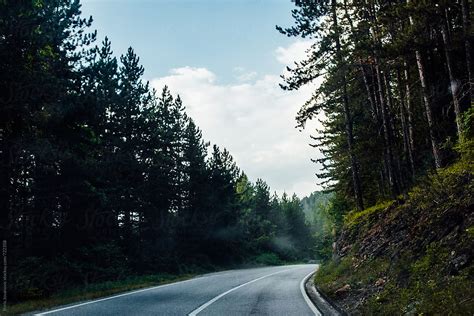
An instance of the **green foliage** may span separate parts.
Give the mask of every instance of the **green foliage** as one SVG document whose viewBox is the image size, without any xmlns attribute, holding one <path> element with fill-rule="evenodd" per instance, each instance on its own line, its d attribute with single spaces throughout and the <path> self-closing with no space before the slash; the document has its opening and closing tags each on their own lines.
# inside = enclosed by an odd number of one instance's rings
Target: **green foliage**
<svg viewBox="0 0 474 316">
<path fill-rule="evenodd" d="M 471 107 L 468 108 L 463 114 L 463 125 L 464 127 L 463 140 L 468 141 L 474 139 L 474 108 L 471 103 Z M 471 147 L 472 149 L 472 144 Z"/>
<path fill-rule="evenodd" d="M 296 117 L 299 127 L 303 128 L 308 120 L 324 118 L 320 128 L 316 131 L 311 145 L 319 150 L 323 157 L 315 160 L 321 167 L 318 176 L 327 190 L 334 192 L 336 199 L 331 215 L 337 230 L 341 227 L 343 215 L 352 209 L 362 209 L 407 193 L 415 183 L 432 172 L 455 161 L 461 148 L 472 139 L 473 116 L 472 97 L 472 73 L 469 48 L 472 44 L 470 23 L 472 8 L 468 1 L 442 1 L 435 6 L 429 1 L 317 1 L 303 0 L 294 2 L 295 7 L 292 13 L 294 25 L 276 28 L 286 36 L 310 38 L 312 45 L 303 61 L 290 65 L 281 88 L 288 90 L 296 90 L 317 80 L 316 90 L 302 106 Z"/>
<path fill-rule="evenodd" d="M 11 278 L 11 282 L 10 287 L 15 289 L 15 293 L 19 293 L 19 299 L 28 299 L 45 297 L 61 290 L 78 284 L 82 284 L 86 286 L 90 283 L 95 283 L 106 280 L 112 280 L 122 278 L 128 274 L 127 267 L 124 261 L 126 260 L 120 249 L 112 243 L 104 245 L 96 245 L 88 248 L 84 247 L 76 250 L 74 255 L 62 255 L 46 260 L 40 257 L 28 257 L 19 261 L 15 271 L 15 278 Z"/>
<path fill-rule="evenodd" d="M 189 274 L 183 274 L 178 276 L 164 273 L 159 274 L 140 276 L 129 276 L 120 280 L 109 281 L 105 282 L 88 284 L 87 286 L 69 288 L 56 294 L 50 296 L 46 298 L 38 298 L 26 301 L 10 306 L 4 315 L 16 315 L 31 311 L 40 310 L 75 302 L 95 299 L 100 297 L 109 296 L 118 293 L 135 290 L 142 288 L 154 286 L 178 281 L 188 279 L 195 275 Z"/>
<path fill-rule="evenodd" d="M 472 265 L 461 273 L 457 275 L 445 275 L 444 270 L 450 257 L 450 250 L 439 245 L 435 244 L 431 244 L 424 255 L 415 262 L 408 263 L 410 269 L 409 273 L 410 277 L 408 285 L 403 287 L 398 287 L 393 281 L 386 285 L 381 293 L 369 299 L 361 311 L 365 314 L 376 315 L 392 315 L 400 312 L 427 315 L 437 314 L 441 312 L 448 315 L 468 315 L 474 307 L 471 295 L 473 290 L 472 269 Z"/>
<path fill-rule="evenodd" d="M 409 193 L 410 200 L 416 205 L 418 209 L 426 210 L 431 209 L 442 209 L 443 207 L 451 207 L 455 205 L 459 207 L 465 207 L 469 205 L 471 193 L 474 189 L 473 177 L 474 173 L 474 162 L 473 164 L 474 151 L 472 150 L 474 142 L 471 140 L 461 143 L 457 146 L 460 156 L 459 160 L 448 167 L 440 169 L 435 173 L 430 174 L 423 182 L 412 189 Z"/>
<path fill-rule="evenodd" d="M 333 252 L 333 245 L 334 241 L 333 230 L 325 230 L 321 232 L 317 232 L 313 234 L 314 243 L 314 247 L 315 257 L 321 261 L 325 262 L 331 259 Z"/>
<path fill-rule="evenodd" d="M 312 208 L 311 227 L 314 243 L 313 247 L 316 258 L 323 261 L 329 260 L 332 255 L 332 247 L 335 237 L 334 235 L 335 231 L 335 225 L 333 216 L 331 215 L 339 212 L 333 210 L 337 206 L 337 202 L 333 194 L 320 192 L 314 192 L 307 200 L 303 199 L 302 202 L 304 207 L 305 203 L 309 204 Z"/>
<path fill-rule="evenodd" d="M 474 236 L 474 226 L 470 226 L 472 227 L 467 228 L 466 231 L 471 238 L 473 238 Z"/>
<path fill-rule="evenodd" d="M 315 282 L 321 290 L 334 299 L 341 299 L 334 292 L 347 284 L 351 286 L 351 291 L 370 291 L 371 295 L 357 311 L 365 315 L 395 315 L 409 313 L 428 315 L 437 314 L 441 312 L 451 315 L 468 315 L 474 306 L 471 295 L 473 289 L 472 266 L 458 275 L 446 276 L 443 271 L 450 256 L 450 250 L 432 244 L 424 256 L 414 262 L 406 261 L 399 261 L 395 267 L 387 258 L 379 258 L 357 265 L 354 260 L 349 257 L 343 258 L 339 263 L 331 262 L 321 267 L 315 277 Z M 407 268 L 399 265 L 407 265 L 409 270 L 409 283 L 405 286 L 401 286 L 397 281 L 397 275 L 402 268 Z M 376 290 L 375 283 L 380 278 L 386 280 L 382 290 Z"/>
<path fill-rule="evenodd" d="M 144 69 L 132 47 L 116 59 L 110 42 L 106 37 L 100 45 L 95 46 L 96 32 L 88 33 L 92 20 L 81 18 L 80 1 L 61 0 L 57 1 L 0 1 L 0 210 L 0 234 L 8 243 L 9 262 L 18 263 L 9 267 L 9 302 L 53 296 L 59 291 L 80 286 L 93 291 L 91 284 L 122 280 L 128 275 L 154 275 L 158 273 L 179 273 L 200 272 L 251 261 L 256 257 L 263 263 L 276 263 L 279 259 L 296 260 L 312 256 L 310 248 L 312 237 L 297 198 L 271 196 L 269 186 L 260 179 L 253 184 L 245 177 L 228 151 L 215 145 L 209 151 L 199 128 L 187 114 L 182 99 L 172 94 L 167 87 L 155 92 L 143 78 Z"/>
<path fill-rule="evenodd" d="M 278 265 L 282 264 L 282 261 L 281 260 L 276 254 L 272 253 L 262 253 L 255 257 L 254 261 L 256 262 L 254 263 L 265 265 Z"/>
<path fill-rule="evenodd" d="M 324 221 L 324 218 L 321 219 L 324 208 L 326 208 L 332 198 L 333 194 L 320 191 L 315 191 L 308 196 L 303 198 L 301 202 L 307 221 L 315 225 Z"/>
<path fill-rule="evenodd" d="M 386 271 L 390 265 L 389 261 L 383 258 L 368 260 L 362 264 L 358 264 L 355 258 L 348 256 L 337 262 L 333 261 L 327 263 L 320 267 L 315 276 L 315 282 L 324 292 L 333 297 L 335 297 L 335 291 L 347 284 L 350 285 L 351 289 L 356 290 L 372 284 L 379 278 L 384 276 Z"/>
<path fill-rule="evenodd" d="M 321 266 L 318 270 L 315 275 L 315 284 L 319 287 L 326 293 L 330 295 L 337 289 L 345 285 L 346 280 L 341 278 L 351 274 L 351 262 L 350 258 L 345 258 L 339 262 L 331 261 Z"/>
<path fill-rule="evenodd" d="M 344 216 L 344 224 L 348 226 L 349 227 L 356 225 L 366 220 L 367 220 L 367 218 L 376 213 L 384 210 L 389 207 L 393 204 L 393 201 L 385 201 L 387 202 L 382 202 L 370 207 L 365 209 L 361 211 L 354 210 L 350 212 Z"/>
<path fill-rule="evenodd" d="M 360 212 L 353 211 L 347 215 L 342 234 L 346 240 L 338 240 L 344 244 L 350 241 L 352 249 L 338 261 L 330 261 L 322 266 L 315 277 L 316 284 L 327 294 L 337 300 L 345 302 L 347 308 L 357 308 L 354 312 L 366 315 L 396 315 L 401 314 L 431 315 L 440 313 L 452 315 L 468 315 L 474 308 L 472 297 L 474 282 L 472 277 L 474 269 L 473 263 L 467 259 L 472 248 L 472 209 L 473 175 L 472 160 L 466 150 L 457 162 L 432 174 L 410 192 L 409 198 L 398 203 L 385 202 Z M 350 284 L 351 290 L 346 298 L 334 293 L 346 284 Z M 404 235 L 397 243 L 391 243 L 387 236 L 399 236 Z M 403 230 L 409 224 L 410 234 L 406 236 Z M 391 230 L 393 234 L 380 234 L 383 229 Z M 378 247 L 380 243 L 385 245 L 383 251 Z"/>
<path fill-rule="evenodd" d="M 296 90 L 317 80 L 317 88 L 297 114 L 298 125 L 303 128 L 308 120 L 324 118 L 311 143 L 324 155 L 315 161 L 323 167 L 318 176 L 334 196 L 326 211 L 334 230 L 332 240 L 338 240 L 335 257 L 344 256 L 340 262 L 329 262 L 321 268 L 316 277 L 321 287 L 330 294 L 347 283 L 353 288 L 346 298 L 336 297 L 363 315 L 433 315 L 438 314 L 469 315 L 474 310 L 472 296 L 472 247 L 473 153 L 472 60 L 472 27 L 472 5 L 467 1 L 441 1 L 433 5 L 433 1 L 317 1 L 303 0 L 294 2 L 294 25 L 287 28 L 277 27 L 280 32 L 288 36 L 310 38 L 312 43 L 305 60 L 289 65 L 282 89 Z M 453 259 L 449 250 L 460 249 L 466 253 L 468 266 L 457 274 L 447 265 Z M 316 252 L 328 257 L 328 246 L 331 234 L 317 234 Z M 376 287 L 376 277 L 382 278 Z"/>
</svg>

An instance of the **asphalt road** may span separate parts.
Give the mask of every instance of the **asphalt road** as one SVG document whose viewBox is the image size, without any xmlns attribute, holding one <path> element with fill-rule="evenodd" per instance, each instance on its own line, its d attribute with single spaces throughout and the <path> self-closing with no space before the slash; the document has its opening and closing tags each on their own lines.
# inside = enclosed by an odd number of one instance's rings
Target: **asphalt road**
<svg viewBox="0 0 474 316">
<path fill-rule="evenodd" d="M 271 267 L 225 271 L 203 275 L 189 280 L 121 294 L 101 299 L 74 304 L 40 313 L 35 315 L 181 315 L 223 315 L 227 316 L 236 315 L 320 315 L 303 292 L 302 285 L 303 279 L 316 269 L 317 265 L 290 265 L 286 266 Z"/>
</svg>

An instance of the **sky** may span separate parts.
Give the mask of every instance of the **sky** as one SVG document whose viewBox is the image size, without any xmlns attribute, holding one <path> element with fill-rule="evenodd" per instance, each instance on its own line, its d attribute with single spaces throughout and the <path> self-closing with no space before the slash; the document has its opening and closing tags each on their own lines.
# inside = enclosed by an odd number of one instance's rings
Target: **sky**
<svg viewBox="0 0 474 316">
<path fill-rule="evenodd" d="M 297 195 L 303 197 L 320 188 L 315 175 L 318 166 L 309 160 L 320 154 L 308 145 L 311 141 L 309 135 L 315 133 L 316 122 L 312 122 L 302 131 L 296 129 L 295 117 L 298 110 L 311 95 L 315 86 L 308 86 L 296 91 L 283 91 L 278 84 L 283 82 L 279 75 L 284 74 L 287 65 L 304 58 L 310 41 L 286 37 L 275 30 L 275 25 L 289 26 L 293 23 L 291 15 L 293 4 L 290 0 L 82 0 L 82 11 L 84 16 L 93 16 L 93 28 L 97 30 L 99 42 L 106 36 L 111 40 L 114 52 L 118 57 L 131 46 L 140 57 L 140 61 L 145 69 L 145 77 L 158 92 L 167 84 L 174 95 L 180 94 L 188 113 L 202 130 L 205 140 L 229 150 L 242 170 L 254 181 L 260 178 L 266 181 L 273 191 Z"/>
</svg>

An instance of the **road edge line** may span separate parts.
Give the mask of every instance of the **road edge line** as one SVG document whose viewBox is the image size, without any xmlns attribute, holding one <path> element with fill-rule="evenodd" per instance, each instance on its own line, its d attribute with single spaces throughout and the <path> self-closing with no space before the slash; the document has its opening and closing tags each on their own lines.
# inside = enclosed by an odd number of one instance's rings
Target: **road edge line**
<svg viewBox="0 0 474 316">
<path fill-rule="evenodd" d="M 288 269 L 269 274 L 252 280 L 245 283 L 241 284 L 222 293 L 216 296 L 210 300 L 201 305 L 200 306 L 189 313 L 188 316 L 195 316 L 212 304 L 219 300 L 219 299 L 232 292 L 245 286 L 266 278 L 274 275 L 289 271 L 294 269 L 296 268 L 291 268 L 293 269 Z"/>
<path fill-rule="evenodd" d="M 41 316 L 62 311 L 78 307 L 95 303 L 110 300 L 116 298 L 130 295 L 151 290 L 183 283 L 189 282 L 195 280 L 197 277 L 190 279 L 176 282 L 149 287 L 143 289 L 135 290 L 103 298 L 88 301 L 81 303 L 68 306 L 61 308 L 49 310 L 32 314 L 35 316 Z"/>
<path fill-rule="evenodd" d="M 347 316 L 348 314 L 339 306 L 328 297 L 318 288 L 314 282 L 314 280 L 310 279 L 311 275 L 306 278 L 304 285 L 304 289 L 310 300 L 312 304 L 316 306 L 320 313 L 320 315 L 329 316 Z M 313 275 L 318 271 L 315 270 L 312 275 Z"/>
<path fill-rule="evenodd" d="M 322 316 L 322 314 L 314 303 L 309 297 L 306 291 L 306 283 L 310 277 L 314 275 L 317 271 L 313 271 L 306 275 L 300 283 L 300 290 L 304 299 L 308 306 L 314 314 L 314 315 L 318 316 Z"/>
</svg>

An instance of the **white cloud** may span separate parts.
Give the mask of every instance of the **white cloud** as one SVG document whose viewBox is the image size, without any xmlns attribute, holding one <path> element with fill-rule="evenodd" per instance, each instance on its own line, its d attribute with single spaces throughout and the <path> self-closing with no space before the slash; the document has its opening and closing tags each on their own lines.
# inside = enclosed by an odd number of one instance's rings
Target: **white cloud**
<svg viewBox="0 0 474 316">
<path fill-rule="evenodd" d="M 182 67 L 171 70 L 168 76 L 154 79 L 150 83 L 159 91 L 166 84 L 174 94 L 180 94 L 188 113 L 196 122 L 203 132 L 205 139 L 229 150 L 239 165 L 254 182 L 258 178 L 262 178 L 275 190 L 280 194 L 285 191 L 290 194 L 294 192 L 303 197 L 316 189 L 315 165 L 309 160 L 317 154 L 308 144 L 310 131 L 315 131 L 309 126 L 302 133 L 294 128 L 296 124 L 294 118 L 299 108 L 309 97 L 314 87 L 307 86 L 297 91 L 284 91 L 279 88 L 280 76 L 268 74 L 255 79 L 257 75 L 242 68 L 233 70 L 236 74 L 249 74 L 245 80 L 239 80 L 234 84 L 219 84 L 216 75 L 207 68 Z M 297 42 L 288 48 L 278 48 L 275 53 L 279 61 L 283 61 L 290 58 L 290 52 L 298 59 L 301 53 L 298 49 L 306 49 Z"/>
<path fill-rule="evenodd" d="M 215 74 L 205 68 L 195 68 L 187 66 L 185 67 L 172 69 L 170 72 L 171 75 L 180 76 L 191 78 L 193 78 L 205 81 L 209 83 L 213 83 L 214 82 L 216 77 Z"/>
<path fill-rule="evenodd" d="M 236 79 L 240 82 L 246 82 L 251 81 L 257 78 L 258 74 L 257 72 L 253 71 L 246 71 L 246 69 L 242 67 L 234 67 L 233 71 L 235 79 Z"/>
<path fill-rule="evenodd" d="M 278 61 L 284 65 L 293 65 L 295 61 L 301 61 L 307 57 L 307 51 L 310 47 L 312 42 L 311 40 L 298 40 L 293 43 L 287 47 L 278 47 L 275 52 L 276 58 Z"/>
</svg>

